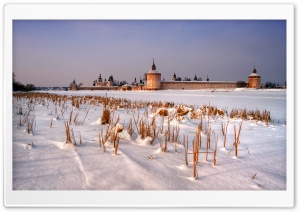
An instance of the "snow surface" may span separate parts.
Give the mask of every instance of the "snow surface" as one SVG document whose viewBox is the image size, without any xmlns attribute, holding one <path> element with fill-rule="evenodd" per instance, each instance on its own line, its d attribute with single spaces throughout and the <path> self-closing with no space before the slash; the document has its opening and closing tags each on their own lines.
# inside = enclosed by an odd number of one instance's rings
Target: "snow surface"
<svg viewBox="0 0 300 212">
<path fill-rule="evenodd" d="M 230 112 L 233 108 L 241 109 L 245 108 L 262 110 L 266 109 L 271 112 L 272 123 L 267 126 L 264 122 L 252 120 L 243 120 L 238 157 L 234 156 L 233 144 L 234 126 L 238 127 L 242 119 L 231 119 L 227 116 L 210 119 L 210 125 L 216 135 L 211 137 L 213 150 L 218 136 L 217 153 L 217 165 L 213 166 L 213 155 L 210 154 L 207 162 L 205 158 L 206 154 L 200 154 L 197 167 L 198 177 L 193 179 L 192 153 L 188 157 L 188 165 L 185 165 L 183 141 L 183 135 L 188 135 L 190 154 L 192 150 L 192 141 L 195 135 L 200 119 L 191 119 L 187 113 L 181 120 L 170 120 L 170 126 L 180 125 L 180 138 L 181 144 L 176 145 L 168 143 L 168 152 L 162 152 L 157 138 L 150 144 L 151 138 L 147 137 L 143 140 L 136 132 L 135 125 L 133 125 L 134 132 L 131 137 L 127 132 L 126 127 L 133 116 L 132 111 L 122 108 L 116 110 L 116 115 L 120 116 L 120 124 L 126 128 L 120 133 L 121 138 L 116 155 L 112 143 L 106 142 L 106 152 L 100 150 L 98 139 L 101 130 L 105 132 L 107 126 L 99 123 L 104 107 L 81 104 L 79 108 L 72 107 L 71 102 L 66 102 L 67 110 L 62 116 L 61 107 L 57 107 L 57 114 L 53 102 L 43 105 L 37 102 L 30 114 L 35 116 L 36 123 L 33 135 L 29 135 L 26 130 L 26 126 L 19 127 L 20 116 L 17 112 L 17 105 L 22 105 L 23 111 L 27 110 L 27 100 L 13 100 L 13 190 L 20 190 L 286 190 L 286 148 L 287 144 L 286 133 L 286 90 L 249 90 L 237 89 L 233 91 L 172 91 L 70 91 L 46 91 L 53 94 L 79 96 L 96 95 L 145 101 L 167 101 L 197 108 L 207 105 L 214 106 Z M 66 137 L 64 121 L 68 120 L 70 112 L 73 109 L 73 116 L 78 112 L 78 120 L 83 120 L 88 106 L 92 106 L 82 125 L 70 124 L 77 142 L 76 146 L 65 143 Z M 225 123 L 229 120 L 226 146 L 223 148 L 223 137 L 221 129 L 221 122 Z M 201 151 L 205 151 L 206 136 L 203 132 Z M 135 111 L 135 116 L 144 114 L 145 107 Z M 157 116 L 157 127 L 163 118 Z M 149 106 L 149 121 L 153 115 Z M 164 127 L 167 127 L 167 118 L 164 117 Z M 78 143 L 81 134 L 83 145 Z M 203 123 L 209 122 L 206 117 Z M 168 108 L 170 113 L 174 108 Z"/>
</svg>

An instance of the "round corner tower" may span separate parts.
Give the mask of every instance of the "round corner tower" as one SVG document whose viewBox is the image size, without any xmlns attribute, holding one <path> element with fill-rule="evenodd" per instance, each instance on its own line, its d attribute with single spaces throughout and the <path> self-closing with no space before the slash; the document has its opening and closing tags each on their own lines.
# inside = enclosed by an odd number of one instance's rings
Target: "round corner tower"
<svg viewBox="0 0 300 212">
<path fill-rule="evenodd" d="M 160 90 L 161 88 L 161 73 L 159 73 L 156 71 L 156 67 L 154 62 L 154 58 L 153 61 L 152 69 L 147 73 L 147 90 Z"/>
<path fill-rule="evenodd" d="M 260 88 L 261 86 L 261 76 L 257 74 L 257 69 L 256 71 L 255 67 L 254 65 L 254 69 L 252 74 L 250 76 L 249 74 L 248 80 L 248 84 L 250 88 Z"/>
</svg>

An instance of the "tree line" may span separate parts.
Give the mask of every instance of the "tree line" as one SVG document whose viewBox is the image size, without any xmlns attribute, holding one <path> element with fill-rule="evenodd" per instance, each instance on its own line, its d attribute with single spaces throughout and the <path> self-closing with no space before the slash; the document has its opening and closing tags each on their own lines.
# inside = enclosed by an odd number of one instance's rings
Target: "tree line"
<svg viewBox="0 0 300 212">
<path fill-rule="evenodd" d="M 35 85 L 31 84 L 27 84 L 25 85 L 15 79 L 16 77 L 16 76 L 13 72 L 13 91 L 30 91 L 35 90 Z"/>
</svg>

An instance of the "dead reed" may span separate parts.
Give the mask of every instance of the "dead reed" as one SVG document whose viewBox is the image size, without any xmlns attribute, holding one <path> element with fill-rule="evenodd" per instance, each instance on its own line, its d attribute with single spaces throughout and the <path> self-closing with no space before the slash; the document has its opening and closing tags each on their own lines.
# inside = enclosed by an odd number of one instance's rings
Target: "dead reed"
<svg viewBox="0 0 300 212">
<path fill-rule="evenodd" d="M 184 135 L 184 143 L 183 141 L 184 146 L 185 160 L 186 165 L 188 165 L 188 135 Z"/>
<path fill-rule="evenodd" d="M 70 125 L 68 121 L 63 122 L 65 123 L 66 138 L 66 143 L 72 143 L 70 131 Z"/>
<path fill-rule="evenodd" d="M 226 145 L 227 132 L 229 121 L 231 120 L 228 120 L 228 121 L 225 125 L 222 121 L 221 123 L 222 133 L 224 138 L 223 142 L 223 146 L 225 149 Z"/>
<path fill-rule="evenodd" d="M 28 119 L 27 123 L 27 127 L 26 129 L 28 134 L 33 135 L 34 133 L 35 128 L 36 124 L 35 117 L 34 115 L 29 118 Z"/>
<path fill-rule="evenodd" d="M 101 125 L 110 124 L 111 120 L 110 119 L 110 110 L 108 109 L 104 109 L 102 114 L 101 121 Z"/>
</svg>

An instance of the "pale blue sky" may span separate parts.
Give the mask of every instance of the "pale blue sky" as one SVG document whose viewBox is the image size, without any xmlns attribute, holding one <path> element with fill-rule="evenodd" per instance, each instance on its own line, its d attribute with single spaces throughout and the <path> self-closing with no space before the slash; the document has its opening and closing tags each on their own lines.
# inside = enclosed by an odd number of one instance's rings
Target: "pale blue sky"
<svg viewBox="0 0 300 212">
<path fill-rule="evenodd" d="M 14 20 L 13 25 L 13 70 L 16 75 L 16 79 L 24 84 L 31 83 L 37 86 L 68 86 L 73 79 L 86 85 L 91 85 L 101 72 L 103 78 L 107 78 L 112 74 L 115 79 L 133 82 L 134 78 L 138 79 L 151 69 L 153 57 L 158 70 L 166 80 L 170 80 L 174 72 L 177 76 L 193 78 L 195 74 L 199 77 L 206 79 L 207 73 L 211 81 L 246 81 L 255 64 L 258 74 L 262 75 L 262 82 L 270 81 L 282 84 L 286 81 L 286 22 L 279 20 L 220 21 L 196 20 L 187 21 L 175 20 L 154 21 L 140 20 L 120 20 L 116 21 L 110 20 L 73 20 L 69 21 L 55 20 Z"/>
</svg>

